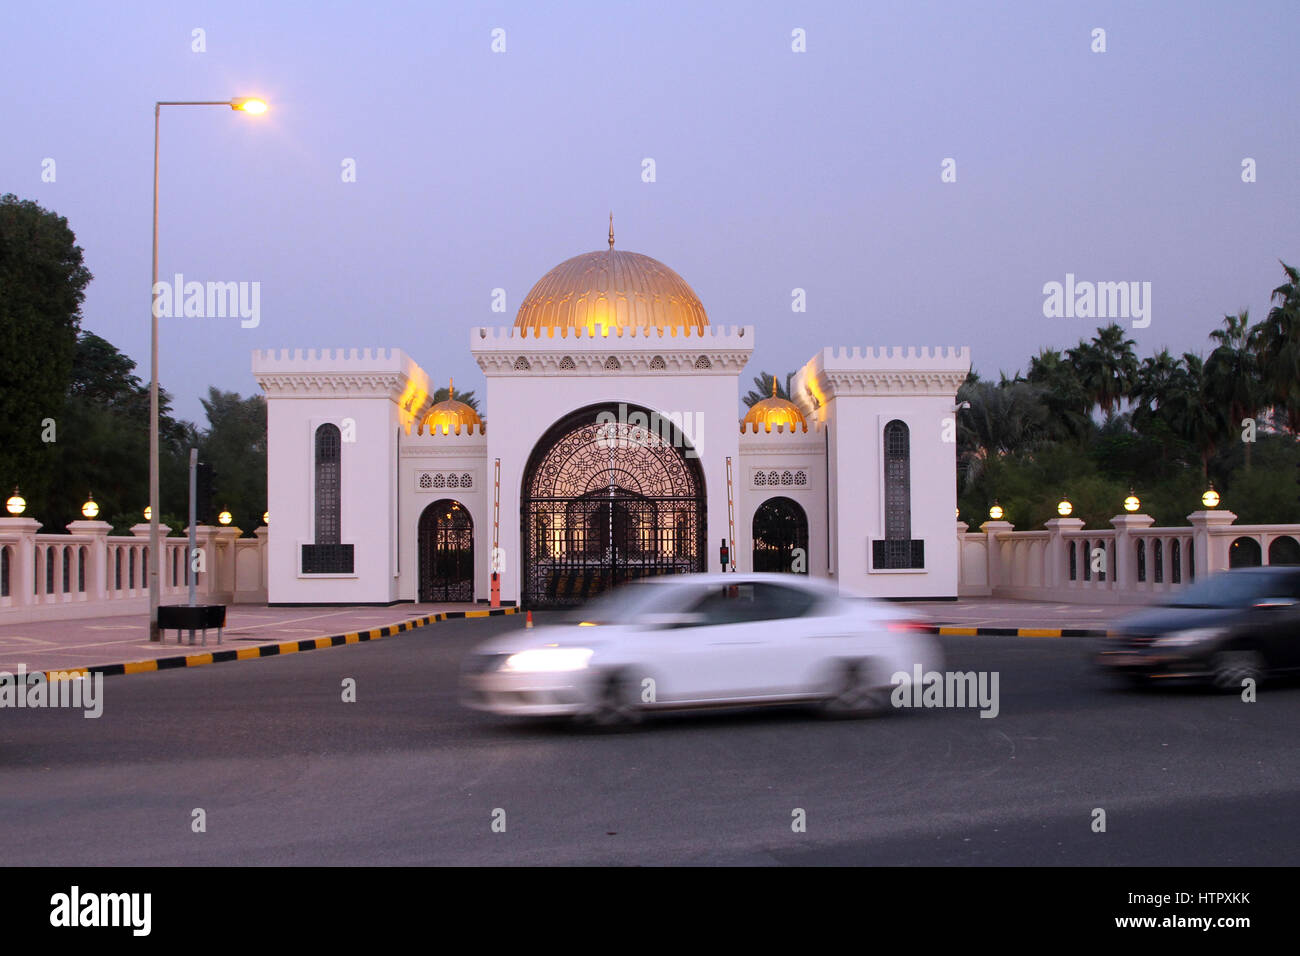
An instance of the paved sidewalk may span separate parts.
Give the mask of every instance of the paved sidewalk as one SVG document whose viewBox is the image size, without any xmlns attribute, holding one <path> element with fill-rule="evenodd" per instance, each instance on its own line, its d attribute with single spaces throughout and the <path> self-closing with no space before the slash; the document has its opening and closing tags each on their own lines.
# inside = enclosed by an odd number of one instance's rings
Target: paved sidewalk
<svg viewBox="0 0 1300 956">
<path fill-rule="evenodd" d="M 217 631 L 209 630 L 205 647 L 199 631 L 192 646 L 186 632 L 178 644 L 176 631 L 168 631 L 164 642 L 148 641 L 148 615 L 136 615 L 0 625 L 0 671 L 14 673 L 21 664 L 29 671 L 71 669 L 132 662 L 205 652 L 230 651 L 382 629 L 415 619 L 450 613 L 486 612 L 487 604 L 464 603 L 402 604 L 386 607 L 319 607 L 293 608 L 240 605 L 229 606 L 221 644 L 217 645 Z"/>
</svg>

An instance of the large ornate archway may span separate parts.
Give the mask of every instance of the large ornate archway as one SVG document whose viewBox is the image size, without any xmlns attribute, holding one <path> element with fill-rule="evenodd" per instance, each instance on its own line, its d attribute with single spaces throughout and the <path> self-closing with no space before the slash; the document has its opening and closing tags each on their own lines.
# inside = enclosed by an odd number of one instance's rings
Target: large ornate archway
<svg viewBox="0 0 1300 956">
<path fill-rule="evenodd" d="M 681 430 L 642 407 L 595 405 L 577 410 L 555 424 L 536 445 L 525 469 L 521 495 L 522 601 L 526 608 L 574 606 L 609 588 L 638 577 L 705 570 L 705 485 L 698 459 Z"/>
</svg>

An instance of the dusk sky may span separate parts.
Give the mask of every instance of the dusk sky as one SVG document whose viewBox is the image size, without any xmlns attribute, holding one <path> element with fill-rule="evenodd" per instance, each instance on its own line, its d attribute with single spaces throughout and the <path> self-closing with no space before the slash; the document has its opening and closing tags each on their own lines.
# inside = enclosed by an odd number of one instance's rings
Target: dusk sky
<svg viewBox="0 0 1300 956">
<path fill-rule="evenodd" d="M 604 247 L 611 209 L 619 247 L 659 258 L 694 286 L 715 325 L 754 324 L 757 346 L 745 376 L 795 370 L 824 345 L 969 345 L 980 375 L 1023 369 L 1039 347 L 1069 347 L 1106 320 L 1043 317 L 1044 283 L 1066 280 L 1151 282 L 1151 325 L 1130 331 L 1143 357 L 1155 349 L 1207 351 L 1207 335 L 1231 311 L 1264 318 L 1284 260 L 1300 266 L 1300 50 L 1295 0 L 1252 3 L 561 3 L 557 4 L 83 3 L 10 5 L 0 32 L 5 99 L 0 188 L 66 216 L 93 272 L 82 325 L 131 354 L 148 380 L 153 101 L 263 96 L 272 108 L 259 118 L 217 107 L 163 110 L 160 277 L 261 283 L 260 325 L 242 329 L 238 318 L 164 318 L 160 373 L 180 416 L 204 423 L 200 400 L 209 384 L 251 395 L 250 351 L 259 347 L 402 347 L 439 383 L 482 392 L 483 380 L 468 351 L 471 326 L 508 326 L 532 284 L 562 259 Z M 807 312 L 791 312 L 792 289 L 806 289 Z M 506 289 L 507 312 L 492 312 L 492 289 Z M 944 159 L 956 160 L 956 182 L 940 181 Z M 793 30 L 806 30 L 806 52 L 792 52 Z M 1105 29 L 1106 52 L 1092 52 L 1094 28 Z M 1257 182 L 1242 182 L 1244 159 L 1255 160 Z M 654 159 L 655 182 L 642 182 L 644 159 Z M 505 53 L 491 50 L 496 29 L 505 30 Z M 341 177 L 346 159 L 355 160 L 356 182 Z M 206 52 L 193 52 L 194 29 L 202 29 Z M 41 181 L 51 158 L 56 181 Z"/>
</svg>

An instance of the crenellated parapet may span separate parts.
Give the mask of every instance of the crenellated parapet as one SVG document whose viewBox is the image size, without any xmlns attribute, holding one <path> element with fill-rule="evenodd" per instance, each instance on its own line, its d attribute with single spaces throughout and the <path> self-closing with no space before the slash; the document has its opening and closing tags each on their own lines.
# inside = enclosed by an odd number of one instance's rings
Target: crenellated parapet
<svg viewBox="0 0 1300 956">
<path fill-rule="evenodd" d="M 824 348 L 799 370 L 793 384 L 793 399 L 808 416 L 814 416 L 818 408 L 837 396 L 952 396 L 964 381 L 971 367 L 969 347 Z"/>
<path fill-rule="evenodd" d="M 306 349 L 254 350 L 252 357 L 252 373 L 268 397 L 317 397 L 388 398 L 398 405 L 405 417 L 418 417 L 428 406 L 429 377 L 422 368 L 399 348 L 354 349 Z"/>
<path fill-rule="evenodd" d="M 703 329 L 632 327 L 597 328 L 594 333 L 583 328 L 537 329 L 508 327 L 471 329 L 469 346 L 480 368 L 488 375 L 577 375 L 654 374 L 658 373 L 737 374 L 748 361 L 754 345 L 754 326 L 709 326 Z"/>
<path fill-rule="evenodd" d="M 824 423 L 818 421 L 806 422 L 796 425 L 778 424 L 774 426 L 765 426 L 756 422 L 747 423 L 742 421 L 739 426 L 741 435 L 787 435 L 793 437 L 797 436 L 818 435 L 825 429 Z"/>
<path fill-rule="evenodd" d="M 478 445 L 483 445 L 483 440 L 486 434 L 486 422 L 446 425 L 433 425 L 427 426 L 423 423 L 415 427 L 414 434 L 440 440 L 457 438 L 476 439 Z"/>
</svg>

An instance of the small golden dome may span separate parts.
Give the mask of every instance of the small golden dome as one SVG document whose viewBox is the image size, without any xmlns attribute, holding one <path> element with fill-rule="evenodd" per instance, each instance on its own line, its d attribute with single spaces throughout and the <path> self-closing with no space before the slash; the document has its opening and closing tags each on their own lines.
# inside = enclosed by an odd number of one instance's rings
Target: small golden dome
<svg viewBox="0 0 1300 956">
<path fill-rule="evenodd" d="M 467 432 L 469 426 L 482 426 L 481 418 L 470 405 L 454 399 L 454 380 L 449 385 L 449 398 L 432 406 L 421 423 L 421 430 L 433 435 L 441 430 L 442 434 L 453 432 L 460 433 L 463 426 Z"/>
<path fill-rule="evenodd" d="M 741 422 L 742 430 L 747 430 L 751 425 L 762 426 L 764 431 L 771 433 L 773 426 L 787 426 L 786 431 L 794 431 L 796 427 L 806 430 L 806 420 L 794 402 L 776 396 L 777 382 L 774 376 L 773 381 L 773 395 L 757 402 L 750 408 Z"/>
<path fill-rule="evenodd" d="M 703 304 L 685 280 L 664 264 L 646 255 L 614 249 L 611 221 L 610 248 L 573 257 L 552 269 L 533 286 L 521 305 L 513 327 L 540 330 L 584 329 L 588 335 L 607 334 L 609 329 L 634 327 L 675 331 L 681 328 L 699 333 L 709 324 Z"/>
</svg>

